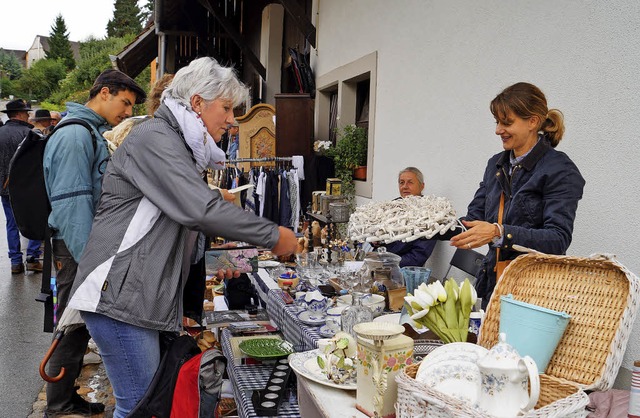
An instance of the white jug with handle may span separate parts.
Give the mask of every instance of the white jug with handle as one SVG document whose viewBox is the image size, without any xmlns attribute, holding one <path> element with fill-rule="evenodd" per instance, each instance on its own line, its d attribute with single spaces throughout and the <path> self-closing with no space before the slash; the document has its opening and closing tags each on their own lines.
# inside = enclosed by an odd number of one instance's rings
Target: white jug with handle
<svg viewBox="0 0 640 418">
<path fill-rule="evenodd" d="M 522 358 L 512 346 L 506 343 L 506 335 L 502 332 L 499 336 L 499 342 L 482 358 L 477 362 L 482 378 L 479 397 L 479 408 L 496 417 L 513 417 L 531 410 L 537 403 L 540 392 L 540 382 L 536 364 L 528 355 Z"/>
</svg>

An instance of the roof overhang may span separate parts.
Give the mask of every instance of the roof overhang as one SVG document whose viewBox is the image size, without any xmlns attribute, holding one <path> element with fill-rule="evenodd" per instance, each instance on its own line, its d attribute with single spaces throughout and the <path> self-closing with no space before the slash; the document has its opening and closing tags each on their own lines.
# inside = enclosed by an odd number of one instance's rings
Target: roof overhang
<svg viewBox="0 0 640 418">
<path fill-rule="evenodd" d="M 112 63 L 115 68 L 123 72 L 133 78 L 139 74 L 149 65 L 151 61 L 157 57 L 158 50 L 157 37 L 155 31 L 155 25 L 151 24 L 142 32 L 116 56 L 111 56 Z"/>
</svg>

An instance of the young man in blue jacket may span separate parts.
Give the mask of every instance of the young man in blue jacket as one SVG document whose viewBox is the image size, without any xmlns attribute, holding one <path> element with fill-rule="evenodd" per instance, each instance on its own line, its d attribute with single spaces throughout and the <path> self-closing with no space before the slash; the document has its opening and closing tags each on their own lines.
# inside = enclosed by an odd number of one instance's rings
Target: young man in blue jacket
<svg viewBox="0 0 640 418">
<path fill-rule="evenodd" d="M 146 95 L 143 89 L 124 73 L 110 69 L 101 73 L 95 81 L 86 104 L 67 103 L 68 115 L 63 119 L 81 119 L 89 124 L 96 138 L 95 145 L 90 132 L 83 125 L 75 124 L 62 127 L 53 134 L 46 145 L 43 162 L 46 187 L 52 209 L 49 219 L 49 225 L 52 229 L 52 247 L 57 279 L 58 303 L 57 317 L 61 317 L 67 305 L 79 261 L 88 239 L 101 191 L 102 178 L 109 154 L 102 134 L 132 115 L 133 105 L 144 102 Z M 63 366 L 66 370 L 64 378 L 57 382 L 47 384 L 47 416 L 75 413 L 87 415 L 104 412 L 104 404 L 87 402 L 76 391 L 75 380 L 79 376 L 90 335 L 84 326 L 65 334 L 49 362 L 48 373 L 53 376 L 57 375 Z"/>
</svg>

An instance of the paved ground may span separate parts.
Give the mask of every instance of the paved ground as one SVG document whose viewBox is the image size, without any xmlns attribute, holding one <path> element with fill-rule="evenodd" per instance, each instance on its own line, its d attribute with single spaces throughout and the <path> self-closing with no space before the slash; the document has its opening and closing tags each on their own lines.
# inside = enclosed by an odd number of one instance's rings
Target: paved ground
<svg viewBox="0 0 640 418">
<path fill-rule="evenodd" d="M 41 418 L 45 407 L 44 382 L 38 374 L 39 364 L 50 343 L 51 334 L 42 332 L 43 308 L 42 304 L 34 300 L 39 293 L 42 275 L 31 273 L 27 274 L 11 275 L 7 247 L 4 212 L 0 209 L 0 336 L 0 410 L 0 418 Z M 107 405 L 107 411 L 97 418 L 110 418 L 113 412 L 114 402 L 104 368 L 101 364 L 85 366 L 81 377 L 78 382 L 81 387 L 80 393 L 91 401 L 100 401 Z"/>
</svg>

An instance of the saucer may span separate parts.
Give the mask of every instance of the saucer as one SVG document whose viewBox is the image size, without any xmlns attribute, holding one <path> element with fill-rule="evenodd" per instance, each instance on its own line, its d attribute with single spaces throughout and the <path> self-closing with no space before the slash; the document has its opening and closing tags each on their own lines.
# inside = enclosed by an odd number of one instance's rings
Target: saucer
<svg viewBox="0 0 640 418">
<path fill-rule="evenodd" d="M 326 325 L 322 325 L 318 330 L 318 332 L 321 336 L 326 338 L 330 338 L 334 336 L 338 330 L 334 328 L 332 328 Z"/>
<path fill-rule="evenodd" d="M 301 312 L 297 315 L 298 318 L 303 324 L 311 326 L 319 326 L 325 323 L 326 316 L 324 315 L 320 316 L 322 317 L 311 318 L 312 312 L 306 310 Z"/>
</svg>

